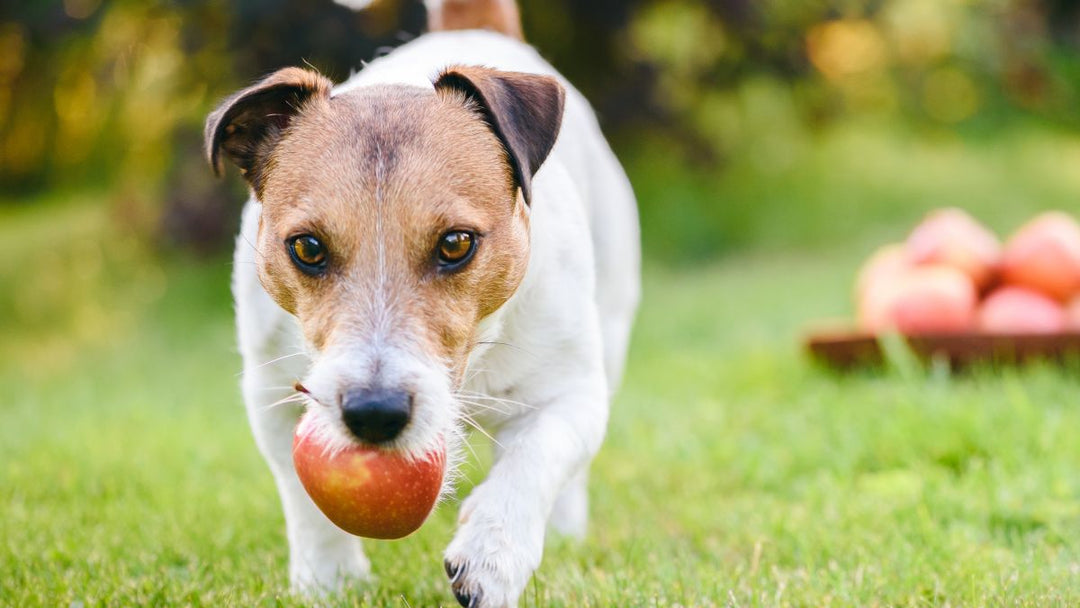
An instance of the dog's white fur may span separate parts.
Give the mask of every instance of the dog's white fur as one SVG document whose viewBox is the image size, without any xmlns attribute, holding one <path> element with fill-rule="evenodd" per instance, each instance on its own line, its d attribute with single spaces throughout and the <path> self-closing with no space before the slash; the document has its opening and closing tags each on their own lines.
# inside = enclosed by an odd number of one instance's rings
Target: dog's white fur
<svg viewBox="0 0 1080 608">
<path fill-rule="evenodd" d="M 275 477 L 287 521 L 291 580 L 297 589 L 316 591 L 336 588 L 350 577 L 368 577 L 370 570 L 358 539 L 332 525 L 309 500 L 292 467 L 291 442 L 300 407 L 292 403 L 270 407 L 293 392 L 290 387 L 300 377 L 317 400 L 347 381 L 362 385 L 368 361 L 391 362 L 382 372 L 411 378 L 422 397 L 399 447 L 419 452 L 441 435 L 454 434 L 462 411 L 490 429 L 497 443 L 495 461 L 488 476 L 461 505 L 458 532 L 444 554 L 447 561 L 459 568 L 454 588 L 476 599 L 479 606 L 513 606 L 541 560 L 546 522 L 556 531 L 580 538 L 585 533 L 587 517 L 586 469 L 605 435 L 610 395 L 619 383 L 639 293 L 639 236 L 634 198 L 628 180 L 600 132 L 593 113 L 582 96 L 563 80 L 568 92 L 559 140 L 534 179 L 530 214 L 531 250 L 526 276 L 513 297 L 481 323 L 462 392 L 452 393 L 439 366 L 395 342 L 393 335 L 363 336 L 332 352 L 314 353 L 303 342 L 296 320 L 273 301 L 260 284 L 254 263 L 261 204 L 253 199 L 246 205 L 236 251 L 233 283 L 240 349 L 244 360 L 243 392 L 254 436 Z M 434 76 L 449 64 L 482 65 L 498 69 L 559 76 L 530 46 L 499 34 L 477 30 L 430 33 L 367 65 L 334 93 L 375 84 L 394 83 L 430 87 Z M 348 441 L 337 410 L 308 401 L 308 407 L 317 408 L 328 431 Z"/>
</svg>

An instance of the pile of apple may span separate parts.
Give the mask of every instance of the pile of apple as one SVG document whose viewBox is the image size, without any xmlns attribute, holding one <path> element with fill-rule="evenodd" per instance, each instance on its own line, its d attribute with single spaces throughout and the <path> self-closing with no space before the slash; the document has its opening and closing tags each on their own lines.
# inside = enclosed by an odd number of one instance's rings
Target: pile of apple
<svg viewBox="0 0 1080 608">
<path fill-rule="evenodd" d="M 1000 334 L 1054 333 L 1080 330 L 1080 223 L 1064 212 L 1044 212 L 1019 228 L 1003 245 L 997 236 L 961 209 L 949 208 L 931 212 L 911 233 L 905 242 L 880 247 L 865 263 L 859 272 L 854 293 L 859 329 L 872 333 L 895 331 L 905 334 L 976 332 Z"/>
</svg>

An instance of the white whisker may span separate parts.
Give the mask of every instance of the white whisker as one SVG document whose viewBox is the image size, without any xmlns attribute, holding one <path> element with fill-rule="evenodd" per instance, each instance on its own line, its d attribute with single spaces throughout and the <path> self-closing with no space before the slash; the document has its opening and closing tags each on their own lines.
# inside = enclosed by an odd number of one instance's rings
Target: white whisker
<svg viewBox="0 0 1080 608">
<path fill-rule="evenodd" d="M 480 374 L 489 372 L 489 370 L 481 368 L 473 368 L 468 370 L 467 371 L 468 376 L 464 379 L 463 384 L 467 384 L 477 378 Z"/>
<path fill-rule="evenodd" d="M 499 346 L 504 346 L 518 351 L 533 357 L 536 357 L 535 353 L 514 344 L 498 341 L 480 341 L 475 343 L 476 346 L 480 345 Z"/>
<path fill-rule="evenodd" d="M 471 401 L 470 400 L 458 397 L 457 400 L 462 404 L 486 411 L 497 413 L 504 416 L 512 413 L 512 411 L 500 408 L 492 405 Z"/>
<path fill-rule="evenodd" d="M 465 413 L 460 413 L 459 415 L 462 420 L 486 437 L 501 449 L 505 449 L 503 445 L 490 434 L 482 428 L 482 426 Z"/>
<path fill-rule="evenodd" d="M 283 405 L 294 403 L 299 403 L 304 402 L 307 397 L 305 394 L 297 392 L 287 396 L 275 402 L 261 408 L 265 411 Z"/>
<path fill-rule="evenodd" d="M 474 461 L 479 461 L 479 456 L 469 441 L 464 430 L 455 425 L 453 432 L 455 436 L 461 444 L 465 445 L 466 449 L 472 454 Z M 464 475 L 464 472 L 459 469 L 462 467 L 458 467 L 459 471 L 455 474 Z M 466 475 L 466 480 L 470 481 Z"/>
<path fill-rule="evenodd" d="M 307 354 L 306 351 L 299 351 L 293 353 L 284 355 L 246 369 L 237 374 L 238 377 L 250 370 L 260 369 L 261 368 L 286 359 Z"/>
<path fill-rule="evenodd" d="M 511 399 L 499 397 L 466 391 L 458 391 L 455 395 L 460 397 L 461 396 L 472 399 L 482 399 L 506 404 L 513 405 L 532 410 L 538 409 L 537 407 L 529 404 Z"/>
</svg>

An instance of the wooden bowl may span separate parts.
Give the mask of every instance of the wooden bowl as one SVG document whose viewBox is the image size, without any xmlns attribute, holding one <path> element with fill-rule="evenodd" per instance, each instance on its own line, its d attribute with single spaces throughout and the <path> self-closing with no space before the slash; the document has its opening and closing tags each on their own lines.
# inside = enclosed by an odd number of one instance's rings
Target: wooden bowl
<svg viewBox="0 0 1080 608">
<path fill-rule="evenodd" d="M 993 334 L 973 331 L 967 332 L 898 336 L 916 357 L 925 362 L 936 360 L 946 360 L 952 368 L 957 369 L 980 363 L 1020 364 L 1031 360 L 1044 360 L 1062 363 L 1071 360 L 1080 361 L 1080 331 L 1046 334 Z M 885 362 L 884 351 L 878 335 L 858 331 L 833 330 L 811 333 L 805 340 L 805 348 L 813 358 L 831 367 L 843 370 L 866 366 L 880 366 Z"/>
</svg>

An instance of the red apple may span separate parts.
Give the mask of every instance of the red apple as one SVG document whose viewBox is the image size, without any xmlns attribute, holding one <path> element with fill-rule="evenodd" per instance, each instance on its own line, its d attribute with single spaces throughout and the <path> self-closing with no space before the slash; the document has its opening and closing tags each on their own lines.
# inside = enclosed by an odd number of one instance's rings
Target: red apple
<svg viewBox="0 0 1080 608">
<path fill-rule="evenodd" d="M 859 326 L 868 331 L 877 332 L 885 330 L 894 330 L 907 334 L 962 331 L 970 328 L 973 322 L 977 298 L 975 285 L 969 276 L 952 267 L 940 265 L 925 265 L 912 267 L 886 280 L 882 280 L 872 284 L 858 301 Z"/>
<path fill-rule="evenodd" d="M 999 238 L 966 212 L 957 208 L 944 208 L 930 213 L 910 234 L 905 244 L 905 251 L 913 264 L 941 264 L 951 266 L 967 274 L 980 291 L 990 285 L 996 277 L 1001 262 L 1002 248 Z"/>
<path fill-rule="evenodd" d="M 293 458 L 298 477 L 312 500 L 331 521 L 344 530 L 358 536 L 381 539 L 393 539 L 405 537 L 421 526 L 433 508 L 441 490 L 446 460 L 445 447 L 435 450 L 422 459 L 410 460 L 400 453 L 357 444 L 337 451 L 328 450 L 313 431 L 314 418 L 306 414 L 297 426 L 293 443 Z"/>
<path fill-rule="evenodd" d="M 1007 243 L 1003 258 L 1002 273 L 1004 281 L 1008 284 L 1023 286 L 1038 290 L 1062 303 L 1080 291 L 1080 226 L 1072 216 L 1062 212 L 1047 212 L 1038 216 L 1020 228 Z"/>
<path fill-rule="evenodd" d="M 1066 314 L 1064 308 L 1056 301 L 1039 292 L 1027 288 L 1012 286 L 1006 286 L 997 289 L 987 296 L 978 312 L 978 327 L 985 331 L 995 333 L 1054 333 L 1064 330 L 1066 326 Z"/>
<path fill-rule="evenodd" d="M 855 296 L 858 300 L 880 282 L 886 282 L 894 280 L 899 275 L 908 270 L 912 265 L 909 261 L 903 245 L 894 243 L 883 246 L 874 251 L 858 271 L 855 286 Z"/>
<path fill-rule="evenodd" d="M 1080 331 L 1080 294 L 1072 298 L 1066 307 L 1066 312 L 1068 329 L 1075 331 Z"/>
</svg>

